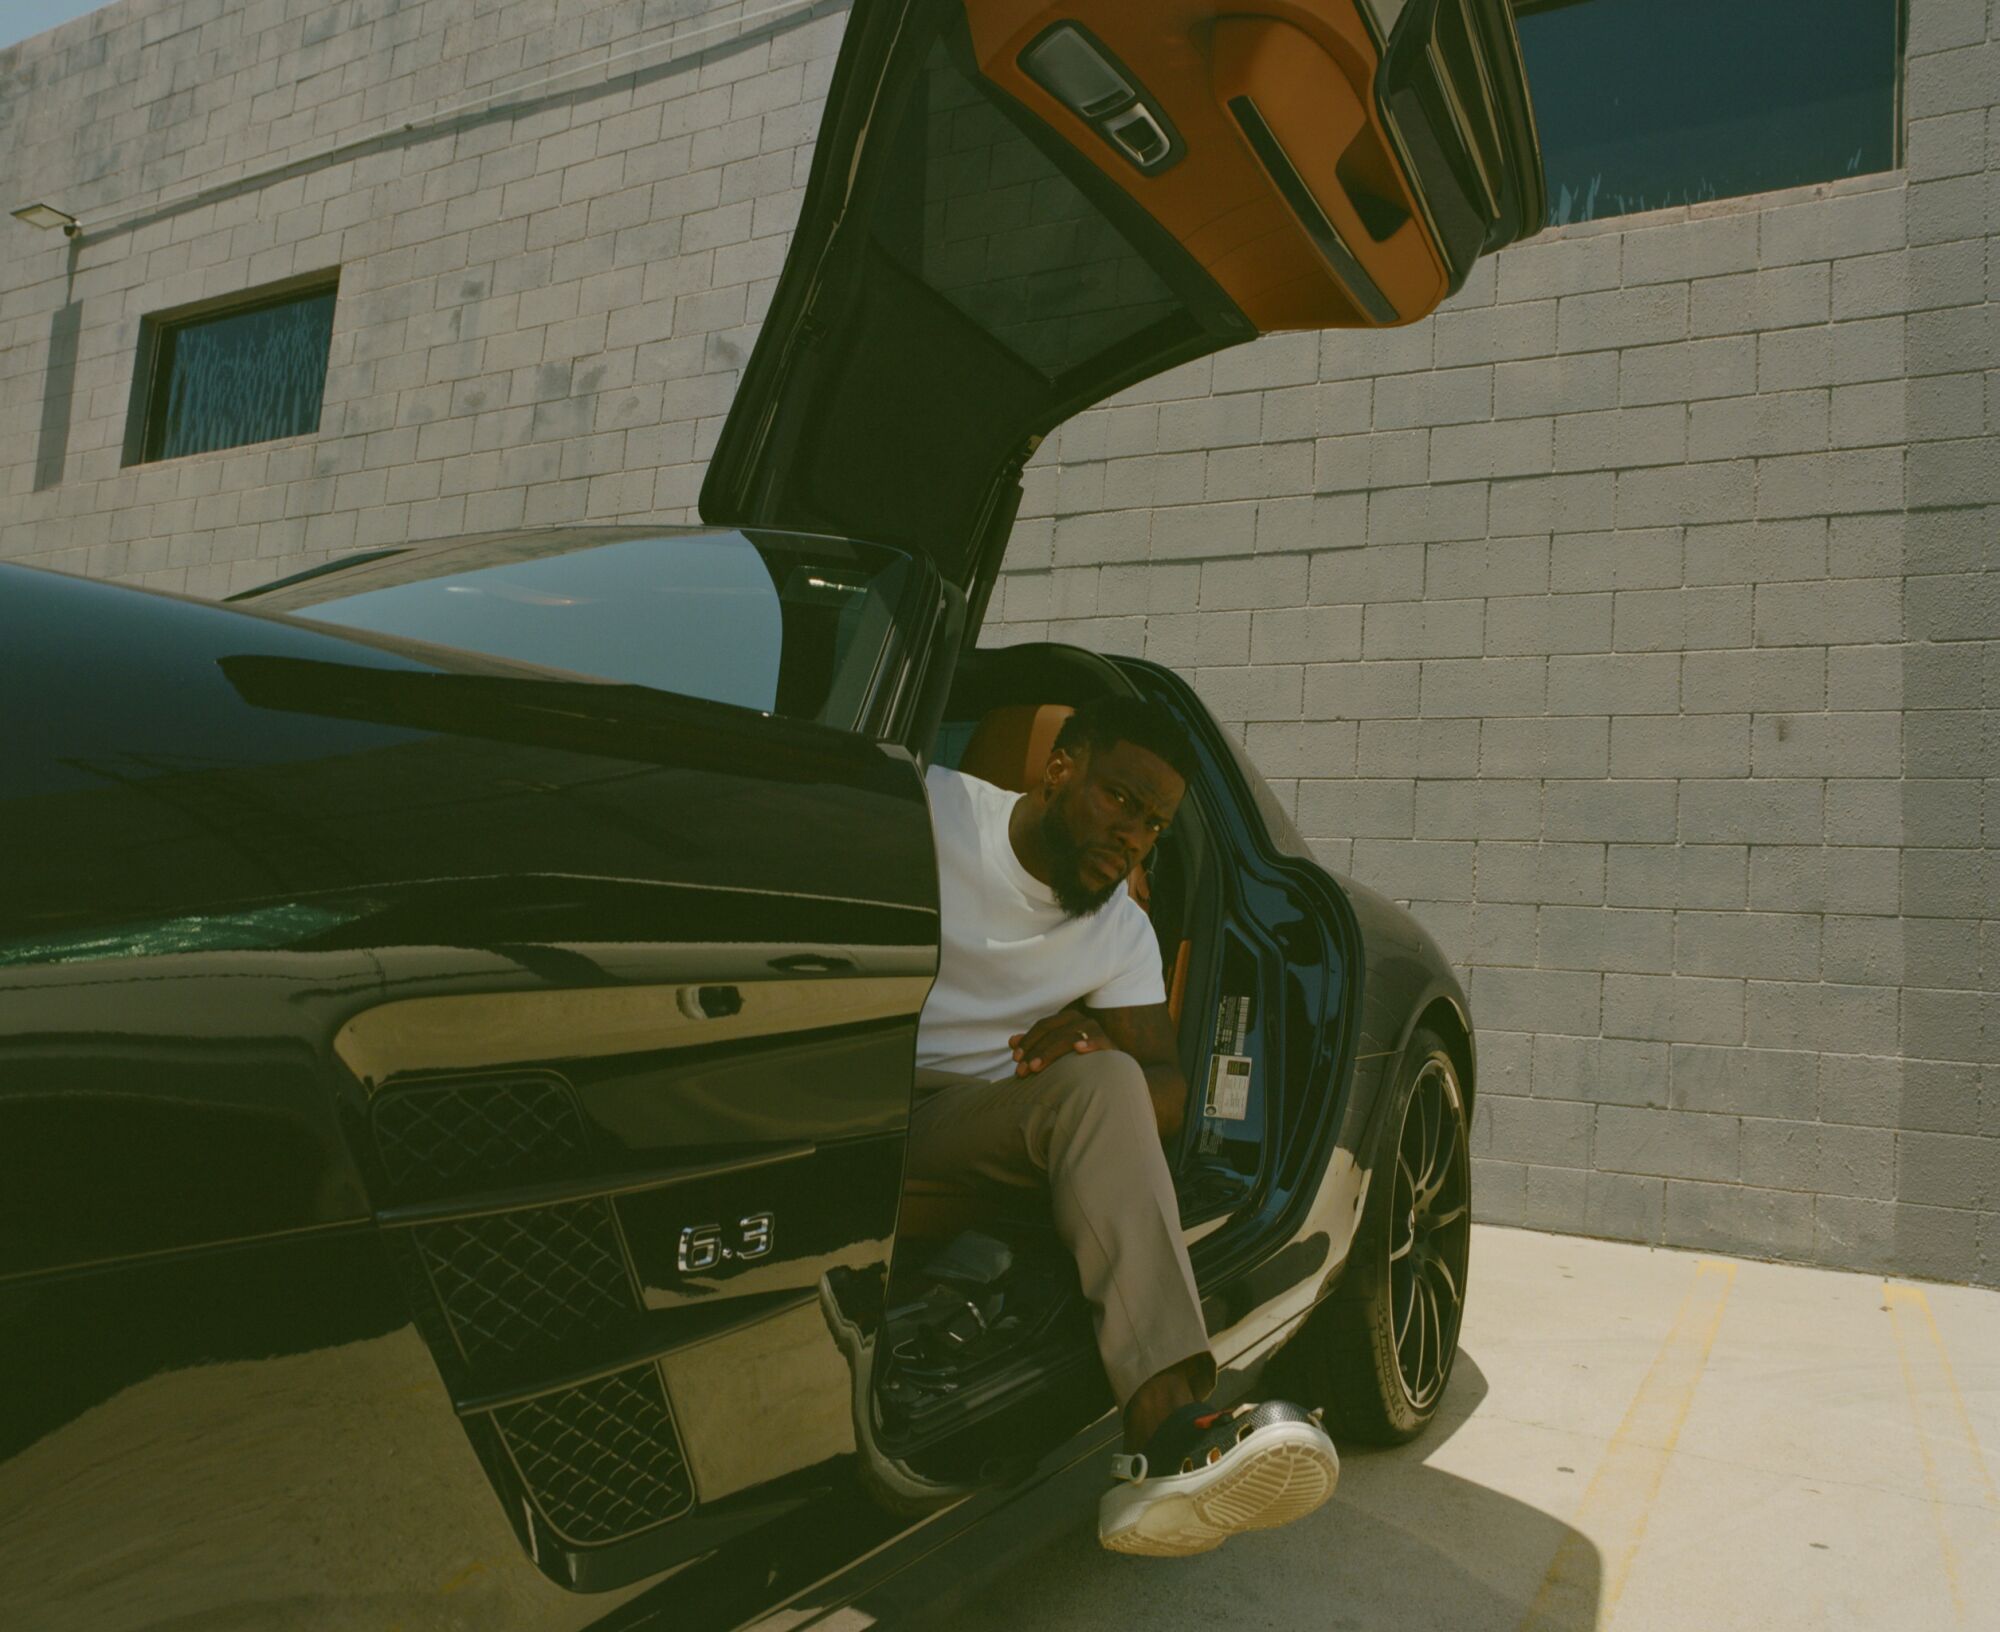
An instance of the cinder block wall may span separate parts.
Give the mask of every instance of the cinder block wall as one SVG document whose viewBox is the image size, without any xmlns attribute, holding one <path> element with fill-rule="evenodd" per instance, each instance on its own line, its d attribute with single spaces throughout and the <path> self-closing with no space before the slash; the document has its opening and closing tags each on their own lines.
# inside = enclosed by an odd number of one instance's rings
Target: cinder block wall
<svg viewBox="0 0 2000 1632">
<path fill-rule="evenodd" d="M 1490 1220 L 2000 1284 L 2000 184 L 2000 21 L 1982 0 L 1910 0 L 1906 168 L 1886 176 L 1563 229 L 1502 254 L 1433 320 L 1385 335 L 1276 337 L 1179 371 L 1073 422 L 1038 457 L 988 639 L 1072 639 L 1177 665 L 1236 727 L 1328 861 L 1411 903 L 1467 972 L 1482 1038 L 1478 1208 Z M 837 5 L 773 12 L 676 0 L 578 6 L 129 0 L 0 55 L 0 148 L 17 189 L 86 217 L 75 245 L 0 220 L 0 556 L 211 595 L 357 547 L 518 523 L 685 518 L 784 253 L 842 20 Z M 325 416 L 315 437 L 130 469 L 119 466 L 140 315 L 335 264 L 343 268 Z"/>
</svg>

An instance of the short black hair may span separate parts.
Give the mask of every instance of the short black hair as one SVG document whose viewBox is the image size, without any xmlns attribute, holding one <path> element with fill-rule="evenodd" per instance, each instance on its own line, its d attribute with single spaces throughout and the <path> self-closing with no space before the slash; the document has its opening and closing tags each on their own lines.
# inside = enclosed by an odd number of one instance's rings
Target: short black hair
<svg viewBox="0 0 2000 1632">
<path fill-rule="evenodd" d="M 1105 693 L 1089 699 L 1077 707 L 1059 730 L 1054 747 L 1068 751 L 1084 748 L 1109 750 L 1121 742 L 1129 742 L 1156 755 L 1188 783 L 1195 781 L 1196 759 L 1191 740 L 1175 717 L 1163 706 L 1144 699 Z"/>
</svg>

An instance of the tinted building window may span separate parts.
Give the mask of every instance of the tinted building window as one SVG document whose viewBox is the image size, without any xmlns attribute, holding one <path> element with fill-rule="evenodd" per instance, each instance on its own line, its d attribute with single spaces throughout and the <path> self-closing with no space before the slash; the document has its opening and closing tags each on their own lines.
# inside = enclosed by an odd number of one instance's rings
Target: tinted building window
<svg viewBox="0 0 2000 1632">
<path fill-rule="evenodd" d="M 1529 0 L 1516 0 L 1517 22 L 1545 158 L 1552 223 L 1558 224 L 1777 189 L 1892 168 L 1898 161 L 1900 141 L 1901 0 Z"/>
<path fill-rule="evenodd" d="M 128 462 L 157 460 L 310 433 L 318 428 L 328 362 L 336 289 L 328 285 L 177 319 L 148 320 L 142 339 L 141 368 L 135 396 L 137 434 L 128 440 Z"/>
</svg>

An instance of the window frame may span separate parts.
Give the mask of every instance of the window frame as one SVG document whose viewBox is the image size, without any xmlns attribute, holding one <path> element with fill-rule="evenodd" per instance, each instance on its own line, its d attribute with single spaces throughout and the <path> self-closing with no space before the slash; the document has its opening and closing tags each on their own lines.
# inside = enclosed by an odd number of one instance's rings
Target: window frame
<svg viewBox="0 0 2000 1632">
<path fill-rule="evenodd" d="M 229 452 L 317 434 L 324 407 L 324 384 L 313 424 L 304 430 L 170 456 L 159 451 L 165 439 L 165 421 L 172 380 L 172 363 L 179 334 L 189 327 L 331 295 L 337 301 L 341 269 L 337 265 L 222 296 L 146 314 L 142 319 L 120 466 L 148 465 Z M 328 365 L 330 369 L 332 332 L 330 328 Z"/>
</svg>

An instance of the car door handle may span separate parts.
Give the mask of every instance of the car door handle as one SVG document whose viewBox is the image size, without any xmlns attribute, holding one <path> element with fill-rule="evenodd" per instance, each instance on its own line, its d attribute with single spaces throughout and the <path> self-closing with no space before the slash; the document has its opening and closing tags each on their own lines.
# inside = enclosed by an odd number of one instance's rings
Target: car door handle
<svg viewBox="0 0 2000 1632">
<path fill-rule="evenodd" d="M 769 960 L 769 967 L 788 973 L 827 973 L 854 969 L 854 964 L 849 959 L 816 954 L 800 953 Z"/>
<path fill-rule="evenodd" d="M 1107 137 L 1124 152 L 1143 170 L 1155 165 L 1169 153 L 1171 142 L 1156 117 L 1144 103 L 1135 104 L 1102 121 L 1102 128 Z"/>
</svg>

